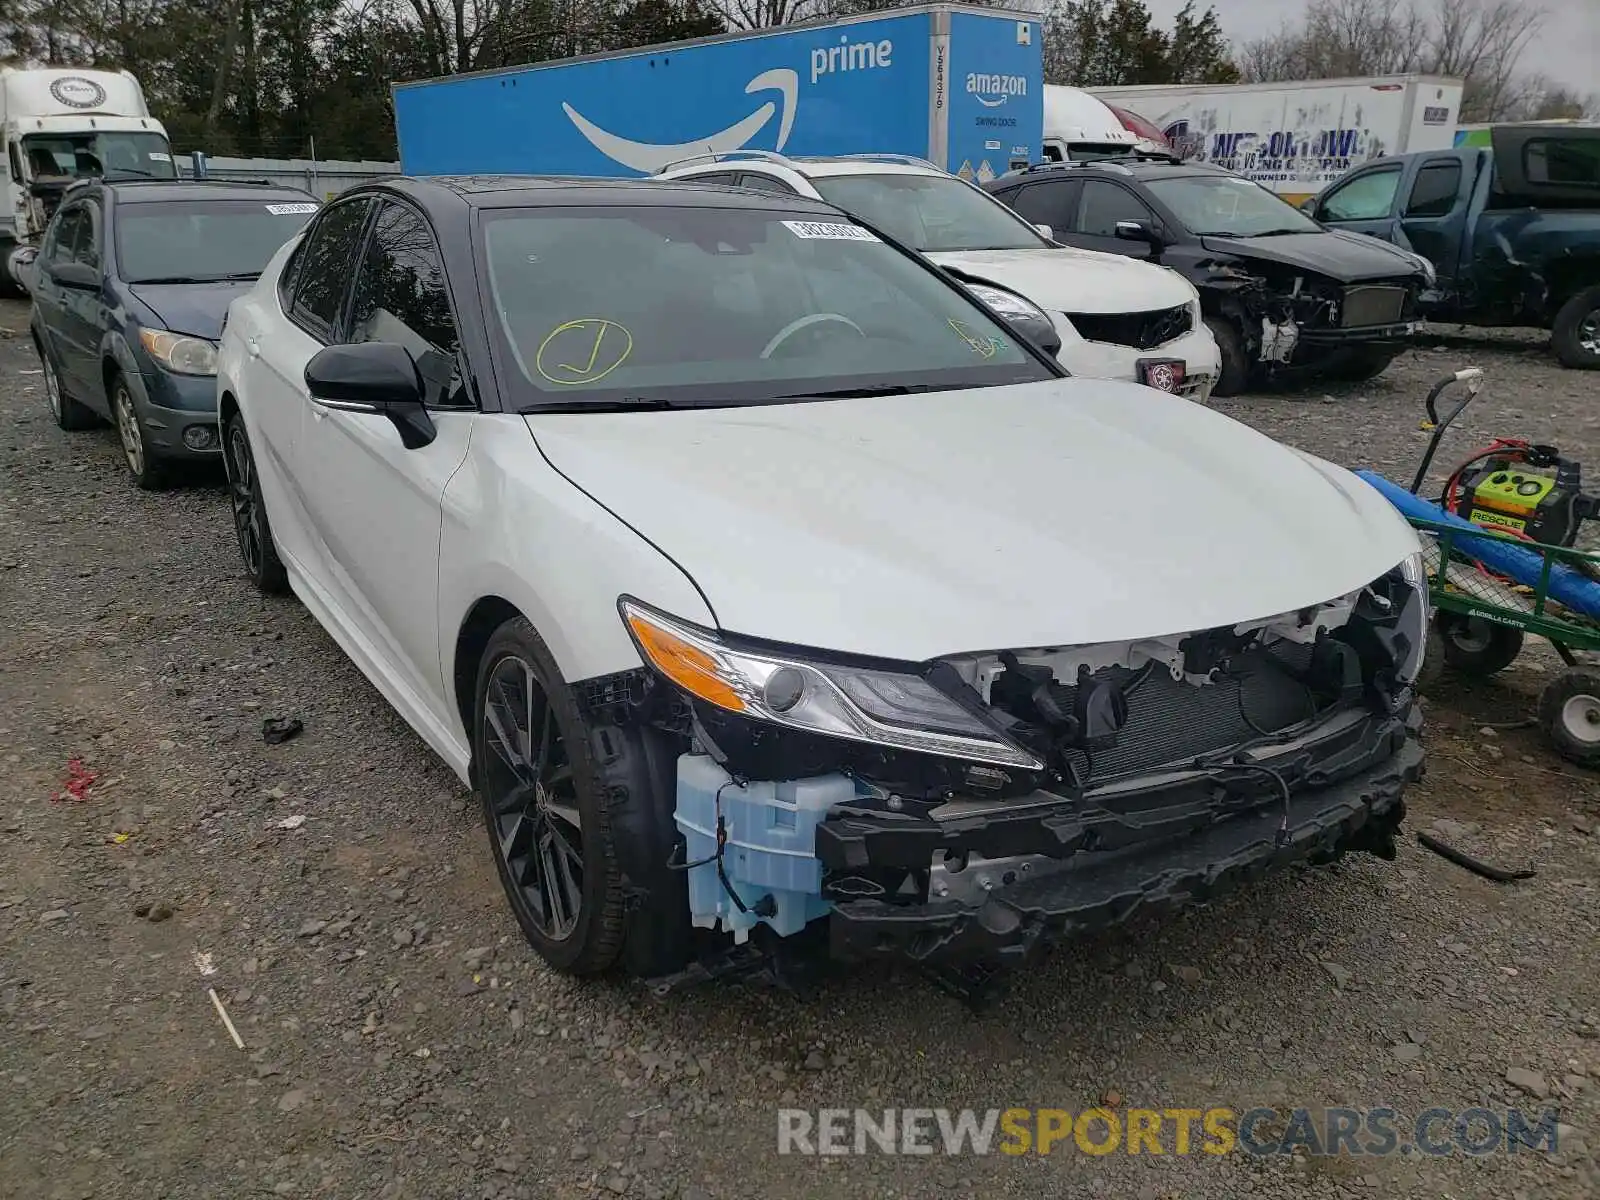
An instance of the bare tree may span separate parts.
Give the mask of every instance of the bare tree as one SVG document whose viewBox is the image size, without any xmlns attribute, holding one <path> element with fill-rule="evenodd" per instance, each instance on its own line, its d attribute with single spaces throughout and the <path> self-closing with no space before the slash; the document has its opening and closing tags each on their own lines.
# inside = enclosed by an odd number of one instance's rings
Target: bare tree
<svg viewBox="0 0 1600 1200">
<path fill-rule="evenodd" d="M 1417 72 L 1454 76 L 1464 80 L 1463 119 L 1492 120 L 1512 112 L 1527 99 L 1525 85 L 1517 83 L 1521 58 L 1546 17 L 1542 7 L 1519 0 L 1323 0 L 1308 8 L 1299 25 L 1287 25 L 1278 33 L 1243 45 L 1238 52 L 1238 65 L 1247 80 L 1313 79 Z"/>
</svg>

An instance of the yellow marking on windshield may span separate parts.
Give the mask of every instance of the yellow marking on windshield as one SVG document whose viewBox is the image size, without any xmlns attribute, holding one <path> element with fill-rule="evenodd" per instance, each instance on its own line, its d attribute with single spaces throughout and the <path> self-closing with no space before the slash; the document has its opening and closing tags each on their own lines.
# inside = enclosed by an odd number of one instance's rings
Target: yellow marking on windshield
<svg viewBox="0 0 1600 1200">
<path fill-rule="evenodd" d="M 974 334 L 966 323 L 954 318 L 949 318 L 948 323 L 961 339 L 976 353 L 985 358 L 993 358 L 1004 343 L 997 337 L 982 338 Z"/>
<path fill-rule="evenodd" d="M 535 358 L 535 368 L 542 377 L 554 384 L 566 386 L 597 382 L 620 366 L 631 354 L 633 339 L 628 329 L 618 323 L 604 318 L 589 317 L 567 321 L 551 330 L 540 343 Z M 583 363 L 563 361 L 569 356 Z"/>
</svg>

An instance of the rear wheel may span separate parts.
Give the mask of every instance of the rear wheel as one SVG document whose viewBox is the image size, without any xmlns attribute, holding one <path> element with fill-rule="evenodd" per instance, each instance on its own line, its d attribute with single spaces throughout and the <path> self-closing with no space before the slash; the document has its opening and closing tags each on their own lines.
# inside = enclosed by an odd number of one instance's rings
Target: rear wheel
<svg viewBox="0 0 1600 1200">
<path fill-rule="evenodd" d="M 612 967 L 621 952 L 625 927 L 622 876 L 614 846 L 607 800 L 592 757 L 587 725 L 543 642 L 524 617 L 506 621 L 491 637 L 480 663 L 475 703 L 474 754 L 479 795 L 497 870 L 513 911 L 529 942 L 554 969 L 577 975 L 594 975 Z"/>
<path fill-rule="evenodd" d="M 241 414 L 236 410 L 228 415 L 223 430 L 223 454 L 237 539 L 246 573 L 259 590 L 268 594 L 282 594 L 289 590 L 287 572 L 276 550 L 249 439 Z"/>
<path fill-rule="evenodd" d="M 1503 669 L 1516 659 L 1523 645 L 1524 637 L 1522 630 L 1473 617 L 1440 611 L 1435 619 L 1443 646 L 1443 655 L 1446 665 L 1465 674 L 1487 677 Z"/>
<path fill-rule="evenodd" d="M 1208 316 L 1203 319 L 1214 336 L 1220 352 L 1220 370 L 1218 379 L 1212 391 L 1212 396 L 1225 397 L 1235 395 L 1245 391 L 1250 381 L 1250 365 L 1246 355 L 1242 335 L 1234 322 L 1219 316 Z"/>
<path fill-rule="evenodd" d="M 36 339 L 35 346 L 39 355 L 47 402 L 54 419 L 59 428 L 68 431 L 82 431 L 93 427 L 99 422 L 94 412 L 71 397 L 64 390 L 59 373 L 50 355 Z"/>
<path fill-rule="evenodd" d="M 1569 299 L 1558 312 L 1552 331 L 1552 346 L 1559 360 L 1564 366 L 1577 369 L 1600 369 L 1600 285 L 1586 289 Z"/>
</svg>

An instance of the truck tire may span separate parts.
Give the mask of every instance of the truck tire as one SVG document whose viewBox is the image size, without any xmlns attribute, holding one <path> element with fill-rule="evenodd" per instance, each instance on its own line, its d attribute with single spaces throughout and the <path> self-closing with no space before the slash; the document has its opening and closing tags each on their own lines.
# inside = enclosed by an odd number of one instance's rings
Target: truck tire
<svg viewBox="0 0 1600 1200">
<path fill-rule="evenodd" d="M 1212 391 L 1212 396 L 1225 397 L 1239 394 L 1248 387 L 1251 372 L 1241 333 L 1235 323 L 1221 316 L 1206 316 L 1203 321 L 1213 334 L 1220 352 L 1220 368 L 1219 377 Z"/>
<path fill-rule="evenodd" d="M 1567 300 L 1558 312 L 1552 330 L 1552 345 L 1559 361 L 1568 368 L 1593 370 L 1600 369 L 1600 286 L 1594 286 L 1583 290 Z"/>
</svg>

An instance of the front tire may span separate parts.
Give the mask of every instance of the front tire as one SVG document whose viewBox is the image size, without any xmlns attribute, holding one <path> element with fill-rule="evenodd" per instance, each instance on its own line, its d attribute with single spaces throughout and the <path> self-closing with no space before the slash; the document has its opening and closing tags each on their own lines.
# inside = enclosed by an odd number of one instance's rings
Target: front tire
<svg viewBox="0 0 1600 1200">
<path fill-rule="evenodd" d="M 474 755 L 477 787 L 496 867 L 514 915 L 531 945 L 555 970 L 579 976 L 603 973 L 617 963 L 625 933 L 624 894 L 607 801 L 592 755 L 588 727 L 546 646 L 526 619 L 518 616 L 502 624 L 490 640 L 480 661 L 474 707 Z"/>
<path fill-rule="evenodd" d="M 115 425 L 123 452 L 125 464 L 133 481 L 141 490 L 154 491 L 164 489 L 169 481 L 169 465 L 153 453 L 148 444 L 131 391 L 121 373 L 117 371 L 110 381 L 109 398 Z"/>
<path fill-rule="evenodd" d="M 250 442 L 241 413 L 235 410 L 227 416 L 222 435 L 223 455 L 237 539 L 246 573 L 257 589 L 266 594 L 283 594 L 289 591 L 287 572 L 276 550 Z"/>
<path fill-rule="evenodd" d="M 1245 350 L 1242 335 L 1234 322 L 1219 316 L 1205 316 L 1204 321 L 1216 340 L 1220 355 L 1220 371 L 1211 395 L 1218 397 L 1227 397 L 1243 393 L 1250 383 L 1251 369 Z"/>
<path fill-rule="evenodd" d="M 1566 367 L 1576 369 L 1600 370 L 1600 284 L 1583 290 L 1569 299 L 1558 312 L 1552 330 L 1552 345 L 1558 359 Z"/>
</svg>

